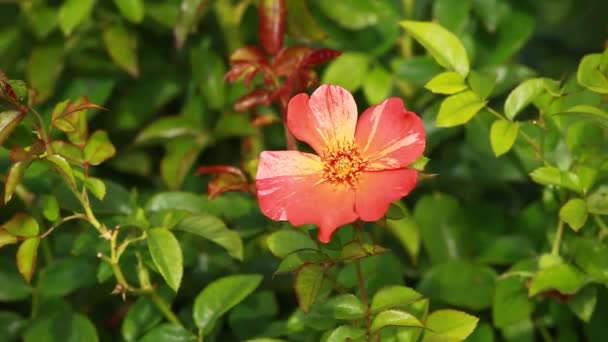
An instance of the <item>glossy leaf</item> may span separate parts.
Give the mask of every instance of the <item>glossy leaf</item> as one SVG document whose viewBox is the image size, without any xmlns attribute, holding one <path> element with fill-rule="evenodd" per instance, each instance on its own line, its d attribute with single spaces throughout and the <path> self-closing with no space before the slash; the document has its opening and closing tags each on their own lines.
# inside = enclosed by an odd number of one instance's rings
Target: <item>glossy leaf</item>
<svg viewBox="0 0 608 342">
<path fill-rule="evenodd" d="M 351 52 L 342 54 L 328 65 L 322 77 L 322 83 L 326 83 L 339 85 L 351 92 L 354 92 L 360 88 L 364 81 L 369 67 L 369 59 L 367 55 L 360 53 Z"/>
<path fill-rule="evenodd" d="M 581 291 L 576 294 L 576 296 L 567 303 L 568 307 L 582 320 L 587 323 L 591 320 L 596 307 L 597 301 L 597 291 L 595 287 L 591 286 L 587 286 Z"/>
<path fill-rule="evenodd" d="M 152 329 L 148 332 L 138 341 L 141 342 L 172 341 L 177 342 L 193 342 L 197 341 L 197 337 L 190 331 L 183 327 L 176 324 L 166 323 L 156 327 Z"/>
<path fill-rule="evenodd" d="M 39 243 L 40 243 L 40 238 L 36 237 L 32 237 L 34 238 L 29 238 L 22 242 L 18 249 L 16 258 L 17 262 L 17 267 L 20 273 L 26 281 L 26 282 L 30 283 L 35 269 Z"/>
<path fill-rule="evenodd" d="M 186 177 L 191 171 L 192 167 L 203 147 L 208 141 L 207 136 L 200 136 L 195 139 L 177 139 L 173 140 L 166 145 L 166 152 L 161 161 L 161 175 L 164 182 L 170 190 L 176 190 L 180 188 Z"/>
<path fill-rule="evenodd" d="M 208 107 L 215 110 L 223 108 L 226 98 L 226 85 L 224 81 L 224 76 L 226 73 L 226 68 L 223 61 L 218 54 L 205 44 L 200 44 L 199 48 L 194 48 L 190 50 L 190 59 L 192 76 L 196 81 L 199 88 Z"/>
<path fill-rule="evenodd" d="M 132 305 L 131 305 L 124 318 L 121 325 L 121 334 L 126 341 L 135 341 L 152 328 L 162 321 L 162 315 L 151 301 L 145 297 L 141 297 Z"/>
<path fill-rule="evenodd" d="M 89 177 L 84 180 L 84 184 L 87 189 L 98 199 L 100 200 L 100 201 L 104 199 L 106 194 L 106 187 L 104 182 L 100 179 L 93 177 Z"/>
<path fill-rule="evenodd" d="M 135 140 L 136 143 L 141 144 L 150 144 L 160 142 L 170 141 L 172 139 L 182 137 L 194 137 L 202 133 L 201 129 L 197 127 L 197 123 L 187 118 L 180 116 L 169 116 L 160 118 L 154 121 L 141 131 L 140 131 Z"/>
<path fill-rule="evenodd" d="M 394 203 L 407 213 L 403 217 L 398 219 L 392 219 L 387 217 L 386 224 L 389 231 L 399 240 L 401 244 L 406 250 L 408 254 L 414 263 L 417 263 L 419 251 L 420 251 L 421 240 L 419 228 L 413 217 L 404 205 L 400 202 L 396 202 Z"/>
<path fill-rule="evenodd" d="M 4 302 L 11 302 L 20 301 L 28 298 L 32 292 L 32 288 L 27 284 L 19 273 L 14 261 L 4 259 L 1 261 L 0 276 L 0 280 L 4 286 L 0 287 L 0 299 Z"/>
<path fill-rule="evenodd" d="M 448 309 L 433 311 L 428 317 L 426 323 L 426 331 L 422 341 L 426 342 L 445 341 L 461 341 L 466 339 L 473 331 L 476 327 L 479 319 L 464 312 Z"/>
<path fill-rule="evenodd" d="M 577 231 L 584 226 L 588 216 L 586 202 L 579 198 L 572 198 L 562 206 L 559 212 L 560 219 L 567 223 L 574 231 Z"/>
<path fill-rule="evenodd" d="M 601 282 L 608 282 L 608 246 L 596 240 L 588 238 L 580 238 L 576 237 L 570 244 L 570 248 L 574 259 L 574 263 L 587 274 L 591 278 Z"/>
<path fill-rule="evenodd" d="M 537 273 L 530 284 L 529 291 L 529 295 L 532 296 L 536 295 L 544 291 L 555 290 L 563 294 L 574 294 L 583 286 L 586 280 L 584 275 L 574 267 L 564 263 L 560 263 L 541 270 Z"/>
<path fill-rule="evenodd" d="M 10 168 L 7 177 L 4 190 L 4 204 L 8 203 L 11 199 L 15 190 L 20 183 L 22 178 L 30 164 L 30 161 L 25 160 L 14 163 Z"/>
<path fill-rule="evenodd" d="M 103 131 L 95 131 L 89 138 L 84 148 L 83 153 L 84 160 L 91 165 L 98 165 L 115 155 L 116 151 L 115 147 L 113 145 L 109 140 L 107 132 Z"/>
<path fill-rule="evenodd" d="M 600 65 L 602 60 L 602 54 L 590 54 L 583 57 L 578 67 L 577 74 L 577 79 L 580 84 L 593 91 L 602 94 L 608 94 L 608 77 L 605 69 L 603 73 L 600 69 Z"/>
<path fill-rule="evenodd" d="M 139 23 L 143 21 L 145 9 L 143 0 L 113 0 L 123 16 L 130 21 L 134 23 Z"/>
<path fill-rule="evenodd" d="M 432 78 L 424 87 L 434 93 L 451 95 L 467 89 L 467 86 L 464 79 L 459 73 L 451 71 L 447 71 L 439 74 Z"/>
<path fill-rule="evenodd" d="M 576 105 L 567 109 L 562 112 L 555 113 L 551 115 L 568 116 L 574 118 L 582 118 L 592 120 L 604 126 L 604 127 L 608 127 L 608 112 L 601 109 L 593 106 L 586 105 L 580 104 L 582 105 Z"/>
<path fill-rule="evenodd" d="M 46 195 L 41 198 L 42 206 L 42 212 L 44 217 L 48 220 L 52 222 L 58 219 L 60 214 L 59 209 L 59 204 L 56 197 L 52 195 Z"/>
<path fill-rule="evenodd" d="M 58 14 L 59 25 L 65 35 L 67 36 L 71 35 L 75 28 L 81 24 L 88 17 L 96 2 L 95 0 L 67 0 L 63 2 Z"/>
<path fill-rule="evenodd" d="M 131 32 L 126 29 L 123 25 L 119 24 L 107 27 L 103 33 L 103 38 L 107 51 L 114 63 L 134 77 L 139 77 L 139 71 L 137 55 L 137 37 Z"/>
<path fill-rule="evenodd" d="M 315 301 L 323 284 L 325 269 L 323 266 L 316 264 L 306 264 L 299 269 L 295 277 L 294 288 L 298 301 L 299 306 L 304 312 L 308 312 Z"/>
<path fill-rule="evenodd" d="M 493 299 L 492 312 L 493 322 L 496 327 L 501 328 L 516 324 L 529 319 L 532 313 L 534 306 L 532 301 L 528 296 L 527 290 L 525 286 L 525 280 L 518 277 L 510 277 L 501 279 L 497 283 Z"/>
<path fill-rule="evenodd" d="M 441 104 L 437 117 L 436 122 L 437 127 L 451 127 L 461 125 L 466 123 L 470 120 L 486 105 L 487 101 L 482 100 L 471 91 L 466 91 L 447 97 Z"/>
<path fill-rule="evenodd" d="M 270 235 L 267 239 L 266 243 L 270 251 L 276 256 L 282 258 L 298 250 L 312 249 L 317 250 L 318 248 L 316 244 L 309 236 L 295 230 L 278 230 Z"/>
<path fill-rule="evenodd" d="M 462 77 L 466 77 L 469 72 L 469 60 L 463 45 L 455 35 L 439 25 L 431 22 L 408 21 L 404 21 L 400 23 L 421 45 L 425 47 L 437 62 L 440 65 L 455 71 L 459 73 Z"/>
<path fill-rule="evenodd" d="M 366 75 L 362 85 L 364 94 L 368 103 L 371 104 L 377 104 L 383 101 L 391 95 L 393 84 L 393 80 L 390 73 L 380 65 L 376 65 Z"/>
<path fill-rule="evenodd" d="M 481 99 L 486 99 L 492 94 L 496 84 L 496 80 L 493 75 L 477 72 L 472 70 L 469 74 L 467 80 L 468 85 L 473 92 Z"/>
<path fill-rule="evenodd" d="M 36 100 L 42 102 L 49 98 L 55 92 L 55 86 L 64 67 L 64 49 L 63 45 L 55 44 L 47 44 L 43 45 L 38 45 L 31 51 L 26 68 L 26 79 L 31 88 L 37 91 Z M 71 0 L 71 2 L 78 2 L 81 0 Z M 85 0 L 84 2 L 91 0 Z"/>
<path fill-rule="evenodd" d="M 23 118 L 24 114 L 18 111 L 12 110 L 8 110 L 6 111 L 0 112 L 0 145 L 2 145 L 7 138 L 12 134 L 15 129 L 19 124 Z"/>
<path fill-rule="evenodd" d="M 182 250 L 175 236 L 168 230 L 164 228 L 154 228 L 148 231 L 148 248 L 152 257 L 152 258 L 160 273 L 167 283 L 176 293 L 180 286 L 183 274 L 183 259 Z"/>
<path fill-rule="evenodd" d="M 351 320 L 360 319 L 364 317 L 366 310 L 365 306 L 362 303 L 357 297 L 351 294 L 343 294 L 331 298 L 322 304 L 320 310 L 334 318 L 340 320 Z"/>
<path fill-rule="evenodd" d="M 377 23 L 378 19 L 378 16 L 372 4 L 365 0 L 354 0 L 345 2 L 344 1 L 336 2 L 319 1 L 318 3 L 323 13 L 329 17 L 342 27 L 352 30 L 359 30 Z"/>
<path fill-rule="evenodd" d="M 76 184 L 74 173 L 72 168 L 65 158 L 59 155 L 56 154 L 52 155 L 46 156 L 46 160 L 59 172 L 70 187 L 75 188 Z"/>
<path fill-rule="evenodd" d="M 392 286 L 388 286 L 381 289 L 376 293 L 372 299 L 370 310 L 375 313 L 390 308 L 404 308 L 408 305 L 422 298 L 422 295 L 413 289 L 405 286 L 394 285 Z"/>
<path fill-rule="evenodd" d="M 317 250 L 311 249 L 303 249 L 291 253 L 284 257 L 281 261 L 275 272 L 276 274 L 291 272 L 296 270 L 300 267 L 305 264 L 317 264 L 327 259 L 328 258 L 324 254 Z"/>
<path fill-rule="evenodd" d="M 519 123 L 502 120 L 496 120 L 492 125 L 490 131 L 490 140 L 493 152 L 497 157 L 502 155 L 508 152 L 513 146 L 517 138 L 519 131 Z"/>
<path fill-rule="evenodd" d="M 608 186 L 603 185 L 605 186 L 601 186 L 587 197 L 587 210 L 593 214 L 608 215 Z"/>
<path fill-rule="evenodd" d="M 188 232 L 200 236 L 213 242 L 225 248 L 232 257 L 238 260 L 243 260 L 243 241 L 238 233 L 227 228 L 223 221 L 217 217 L 206 214 L 198 214 L 187 217 L 179 222 L 175 227 L 175 229 Z"/>
<path fill-rule="evenodd" d="M 363 329 L 347 325 L 342 325 L 327 333 L 321 341 L 322 342 L 340 342 L 352 340 L 357 340 L 363 338 L 367 332 Z"/>
<path fill-rule="evenodd" d="M 388 251 L 387 249 L 379 245 L 374 243 L 355 241 L 351 241 L 343 246 L 340 255 L 340 259 L 345 260 L 351 260 L 363 258 L 373 255 L 383 253 Z"/>
<path fill-rule="evenodd" d="M 545 80 L 541 78 L 533 78 L 525 81 L 512 90 L 507 98 L 504 106 L 505 114 L 508 119 L 513 120 L 519 112 L 532 102 L 535 98 L 543 92 L 545 85 Z"/>
<path fill-rule="evenodd" d="M 56 260 L 49 266 L 44 268 L 41 272 L 40 281 L 40 293 L 46 297 L 63 297 L 73 292 L 78 289 L 89 287 L 95 284 L 96 280 L 96 275 L 91 263 L 82 258 L 73 258 L 63 258 Z"/>
<path fill-rule="evenodd" d="M 380 312 L 376 315 L 372 321 L 371 327 L 370 329 L 372 333 L 376 332 L 383 328 L 391 326 L 404 327 L 419 327 L 421 328 L 425 326 L 420 320 L 410 313 L 403 311 L 392 309 Z"/>
<path fill-rule="evenodd" d="M 581 187 L 580 182 L 578 178 L 574 173 L 566 171 L 562 171 L 557 168 L 553 167 L 544 166 L 536 169 L 530 175 L 534 181 L 540 184 L 547 185 L 553 185 L 563 187 L 577 192 L 581 192 Z"/>
<path fill-rule="evenodd" d="M 262 276 L 253 274 L 251 275 L 235 275 L 224 277 L 214 281 L 210 284 L 196 297 L 194 305 L 194 322 L 204 335 L 208 334 L 213 328 L 217 320 L 229 310 L 242 301 L 254 291 L 259 285 L 262 280 Z"/>
</svg>

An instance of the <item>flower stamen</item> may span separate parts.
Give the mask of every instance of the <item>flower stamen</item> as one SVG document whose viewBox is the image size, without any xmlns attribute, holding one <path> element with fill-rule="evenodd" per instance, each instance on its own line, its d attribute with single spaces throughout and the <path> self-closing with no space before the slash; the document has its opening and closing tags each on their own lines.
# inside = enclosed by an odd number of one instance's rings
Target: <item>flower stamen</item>
<svg viewBox="0 0 608 342">
<path fill-rule="evenodd" d="M 323 168 L 323 178 L 326 180 L 336 184 L 346 184 L 353 186 L 356 184 L 360 174 L 367 164 L 367 161 L 360 156 L 360 153 L 356 144 L 351 142 L 343 145 L 338 145 L 337 148 L 326 148 L 323 152 L 322 156 Z"/>
</svg>

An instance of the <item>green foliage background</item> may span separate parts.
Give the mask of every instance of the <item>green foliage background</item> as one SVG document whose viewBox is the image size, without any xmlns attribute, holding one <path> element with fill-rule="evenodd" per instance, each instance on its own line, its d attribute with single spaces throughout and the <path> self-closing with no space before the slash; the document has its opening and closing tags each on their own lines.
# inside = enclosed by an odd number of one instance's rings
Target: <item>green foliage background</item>
<svg viewBox="0 0 608 342">
<path fill-rule="evenodd" d="M 342 50 L 343 56 L 318 69 L 321 82 L 339 84 L 355 94 L 360 111 L 390 96 L 404 97 L 407 108 L 422 116 L 428 136 L 425 172 L 438 175 L 424 180 L 400 205 L 401 213 L 377 224 L 366 224 L 367 230 L 393 252 L 366 257 L 362 262 L 370 296 L 386 285 L 406 284 L 430 299 L 431 309 L 456 308 L 481 318 L 470 341 L 603 340 L 608 332 L 608 248 L 605 243 L 608 183 L 607 117 L 596 121 L 574 116 L 554 120 L 550 115 L 582 104 L 607 112 L 606 94 L 577 85 L 577 71 L 583 55 L 603 52 L 608 41 L 608 2 L 600 0 L 556 0 L 538 1 L 494 0 L 360 0 L 338 1 L 310 0 L 299 16 L 288 13 L 286 46 L 299 43 Z M 38 92 L 36 107 L 48 122 L 56 102 L 84 95 L 107 110 L 88 110 L 90 131 L 105 130 L 117 151 L 116 156 L 91 172 L 105 183 L 106 195 L 102 201 L 92 199 L 92 208 L 104 223 L 146 228 L 148 249 L 140 241 L 121 261 L 128 279 L 135 282 L 138 259 L 145 264 L 161 298 L 170 303 L 186 329 L 167 324 L 151 298 L 110 296 L 115 284 L 110 267 L 96 256 L 109 250 L 88 225 L 70 221 L 41 242 L 33 283 L 24 282 L 15 265 L 16 245 L 0 249 L 0 340 L 55 341 L 128 340 L 197 340 L 190 331 L 203 330 L 208 341 L 246 340 L 261 336 L 296 341 L 317 341 L 340 320 L 326 319 L 318 310 L 306 315 L 298 306 L 289 274 L 272 276 L 282 258 L 297 248 L 283 245 L 294 237 L 267 239 L 275 231 L 293 233 L 286 224 L 271 222 L 261 215 L 252 195 L 230 192 L 210 201 L 205 194 L 211 176 L 195 176 L 195 166 L 225 164 L 251 169 L 252 151 L 243 147 L 243 141 L 256 141 L 259 149 L 285 149 L 282 124 L 254 128 L 246 114 L 234 111 L 233 104 L 249 90 L 240 82 L 230 84 L 224 80 L 230 53 L 242 45 L 257 45 L 257 1 L 203 0 L 130 0 L 0 1 L 0 66 L 11 79 L 23 79 Z M 560 96 L 542 93 L 517 113 L 518 128 L 538 142 L 544 164 L 520 133 L 508 148 L 490 140 L 494 115 L 485 107 L 463 126 L 435 123 L 445 96 L 427 83 L 444 69 L 398 23 L 403 20 L 433 20 L 455 34 L 466 48 L 472 71 L 496 81 L 494 87 L 480 83 L 489 105 L 502 113 L 506 97 L 520 82 L 535 77 L 551 77 L 559 87 Z M 47 212 L 54 202 L 64 211 L 79 210 L 75 198 L 47 164 L 35 163 L 26 172 L 17 197 L 0 208 L 0 222 L 6 222 L 17 212 L 27 212 L 44 228 L 52 225 Z M 0 149 L 0 170 L 6 175 L 10 166 L 9 149 L 32 144 L 31 132 L 21 125 Z M 569 187 L 562 174 L 538 169 L 549 165 L 579 175 L 581 165 L 596 171 L 592 182 L 580 192 Z M 174 250 L 163 226 L 170 227 L 183 254 L 183 272 L 158 266 L 165 257 L 170 265 L 177 257 L 159 251 Z M 356 288 L 355 269 L 348 263 L 333 274 L 338 285 L 349 290 Z M 410 341 L 415 337 L 387 329 L 382 341 Z M 212 298 L 232 287 L 243 290 L 214 307 Z M 208 290 L 210 281 L 233 274 L 221 291 Z M 556 231 L 564 229 L 561 248 L 554 254 Z M 278 108 L 264 107 L 259 112 L 280 118 Z M 204 309 L 214 313 L 219 322 L 205 323 Z M 346 242 L 352 231 L 351 227 L 342 229 L 337 238 Z M 593 210 L 580 209 L 580 202 L 564 206 L 574 197 Z M 185 211 L 190 215 L 186 223 L 173 217 Z M 303 5 L 298 0 L 288 1 L 288 9 Z M 304 235 L 298 245 L 314 244 Z M 184 3 L 193 10 L 179 14 Z"/>
</svg>

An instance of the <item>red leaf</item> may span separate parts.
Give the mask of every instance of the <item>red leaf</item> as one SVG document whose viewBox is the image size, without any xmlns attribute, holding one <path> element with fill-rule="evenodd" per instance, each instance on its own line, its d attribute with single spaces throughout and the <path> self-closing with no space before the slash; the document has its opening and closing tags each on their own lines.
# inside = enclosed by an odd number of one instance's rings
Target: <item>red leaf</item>
<svg viewBox="0 0 608 342">
<path fill-rule="evenodd" d="M 285 0 L 260 0 L 259 9 L 259 23 L 258 30 L 259 38 L 266 52 L 273 55 L 282 48 L 283 39 L 285 28 L 285 18 L 286 14 L 285 5 Z"/>
<path fill-rule="evenodd" d="M 257 127 L 261 127 L 269 125 L 276 123 L 281 122 L 280 118 L 273 114 L 263 114 L 265 115 L 260 115 L 255 117 L 253 121 L 251 123 L 252 126 Z"/>
<path fill-rule="evenodd" d="M 342 51 L 335 50 L 328 48 L 320 48 L 322 49 L 317 49 L 312 52 L 306 57 L 302 63 L 301 68 L 309 68 L 321 64 L 328 62 L 336 58 L 342 54 Z"/>
<path fill-rule="evenodd" d="M 107 110 L 107 109 L 92 102 L 85 96 L 83 96 L 77 100 L 73 102 L 70 102 L 61 116 L 66 116 L 72 113 L 84 110 L 93 109 Z"/>
<path fill-rule="evenodd" d="M 197 169 L 196 174 L 213 174 L 215 175 L 208 185 L 208 195 L 209 199 L 213 199 L 222 193 L 230 191 L 252 192 L 251 186 L 248 182 L 242 170 L 233 166 L 227 165 L 214 165 L 212 166 L 202 166 Z"/>
<path fill-rule="evenodd" d="M 195 173 L 198 175 L 203 174 L 214 174 L 229 173 L 241 177 L 245 181 L 245 176 L 241 169 L 233 166 L 227 165 L 214 165 L 210 166 L 202 166 L 197 169 Z"/>
<path fill-rule="evenodd" d="M 262 52 L 255 46 L 246 46 L 237 49 L 233 52 L 230 57 L 230 62 L 233 63 L 249 62 L 252 64 L 267 64 L 266 58 Z"/>
<path fill-rule="evenodd" d="M 269 105 L 270 92 L 266 90 L 260 89 L 256 89 L 245 95 L 235 102 L 234 107 L 233 107 L 235 111 L 245 111 L 253 108 L 260 105 Z"/>
<path fill-rule="evenodd" d="M 302 61 L 314 50 L 308 46 L 298 45 L 282 49 L 279 51 L 273 60 L 272 64 L 272 68 L 275 73 L 280 76 L 290 76 L 300 68 Z"/>
<path fill-rule="evenodd" d="M 265 79 L 269 78 L 268 74 L 269 74 L 268 62 L 265 56 L 257 47 L 251 46 L 247 46 L 238 49 L 233 52 L 230 57 L 230 62 L 232 66 L 231 70 L 225 75 L 225 79 L 231 82 L 233 82 L 239 79 L 244 79 L 245 86 L 249 86 L 252 79 L 260 70 L 264 75 Z"/>
</svg>

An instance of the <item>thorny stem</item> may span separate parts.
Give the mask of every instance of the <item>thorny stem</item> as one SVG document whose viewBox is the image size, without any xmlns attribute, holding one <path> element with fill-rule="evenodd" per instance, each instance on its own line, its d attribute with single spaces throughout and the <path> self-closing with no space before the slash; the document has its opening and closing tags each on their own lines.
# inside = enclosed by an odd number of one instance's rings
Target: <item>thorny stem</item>
<svg viewBox="0 0 608 342">
<path fill-rule="evenodd" d="M 559 256 L 559 252 L 562 238 L 563 234 L 564 221 L 560 219 L 558 225 L 554 242 L 553 243 L 551 254 L 555 256 Z"/>
</svg>

